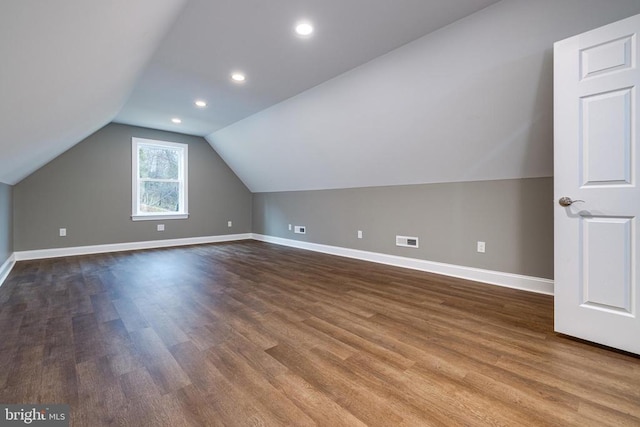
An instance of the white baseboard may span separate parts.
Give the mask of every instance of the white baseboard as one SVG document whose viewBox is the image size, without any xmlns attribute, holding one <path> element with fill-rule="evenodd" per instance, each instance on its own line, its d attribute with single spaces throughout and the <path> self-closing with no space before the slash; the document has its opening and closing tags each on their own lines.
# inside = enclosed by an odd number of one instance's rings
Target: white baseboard
<svg viewBox="0 0 640 427">
<path fill-rule="evenodd" d="M 263 235 L 253 233 L 252 238 L 256 240 L 323 253 L 362 260 L 433 273 L 506 287 L 550 295 L 554 295 L 554 284 L 553 280 L 469 267 L 417 259 L 347 248 L 325 245 Z"/>
<path fill-rule="evenodd" d="M 15 254 L 11 254 L 11 255 L 0 267 L 0 286 L 3 286 L 2 285 L 8 276 L 14 266 L 16 261 L 15 256 Z"/>
<path fill-rule="evenodd" d="M 25 251 L 18 251 L 14 253 L 15 261 L 30 260 L 61 257 L 93 254 L 147 249 L 180 246 L 246 240 L 253 238 L 250 232 L 242 234 L 238 234 L 214 236 L 208 236 L 187 238 L 134 242 L 113 244 L 60 248 Z"/>
<path fill-rule="evenodd" d="M 103 253 L 202 244 L 235 241 L 253 239 L 270 243 L 350 258 L 422 271 L 500 286 L 550 295 L 554 295 L 554 281 L 547 279 L 462 266 L 399 256 L 293 240 L 252 233 L 149 241 L 50 249 L 26 251 L 16 251 L 0 268 L 0 286 L 6 278 L 13 267 L 16 261 L 41 259 Z"/>
</svg>

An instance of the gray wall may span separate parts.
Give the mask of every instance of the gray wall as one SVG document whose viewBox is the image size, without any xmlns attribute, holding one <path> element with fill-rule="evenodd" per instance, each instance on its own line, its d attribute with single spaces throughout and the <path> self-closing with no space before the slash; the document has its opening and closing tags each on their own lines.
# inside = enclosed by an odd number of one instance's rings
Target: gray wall
<svg viewBox="0 0 640 427">
<path fill-rule="evenodd" d="M 2 265 L 9 257 L 13 252 L 13 222 L 12 191 L 12 187 L 6 184 L 0 183 L 0 265 Z"/>
<path fill-rule="evenodd" d="M 253 195 L 253 232 L 261 234 L 356 249 L 544 278 L 553 278 L 553 178 L 524 179 L 329 190 L 291 192 L 257 193 Z M 395 235 L 418 236 L 420 248 L 395 247 Z M 300 235 L 288 230 L 288 224 L 307 226 L 307 235 Z M 476 241 L 486 241 L 486 254 L 476 253 Z M 363 239 L 357 239 L 357 230 L 363 230 Z"/>
<path fill-rule="evenodd" d="M 251 232 L 251 193 L 203 138 L 113 123 L 101 129 L 14 186 L 14 245 L 16 251 L 65 247 L 244 233 Z M 189 144 L 189 218 L 185 220 L 131 221 L 131 137 L 138 137 L 185 143 Z M 166 230 L 162 232 L 155 231 L 158 223 L 165 223 Z M 59 228 L 67 228 L 67 237 L 59 237 Z M 233 228 L 226 227 L 229 220 L 233 221 Z"/>
</svg>

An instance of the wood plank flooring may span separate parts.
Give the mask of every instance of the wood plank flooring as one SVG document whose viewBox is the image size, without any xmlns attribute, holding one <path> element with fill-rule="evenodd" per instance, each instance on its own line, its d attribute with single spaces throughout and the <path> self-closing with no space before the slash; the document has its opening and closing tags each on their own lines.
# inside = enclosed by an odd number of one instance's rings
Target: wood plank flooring
<svg viewBox="0 0 640 427">
<path fill-rule="evenodd" d="M 255 242 L 234 243 L 76 257 L 18 263 L 0 291 L 0 403 L 70 403 L 73 426 L 557 426 L 640 426 L 640 358 L 554 334 L 552 297 Z"/>
</svg>

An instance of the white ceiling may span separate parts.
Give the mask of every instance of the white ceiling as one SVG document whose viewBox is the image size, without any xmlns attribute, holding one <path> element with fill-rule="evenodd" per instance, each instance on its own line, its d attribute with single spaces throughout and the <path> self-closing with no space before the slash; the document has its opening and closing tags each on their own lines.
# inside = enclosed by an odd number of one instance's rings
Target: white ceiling
<svg viewBox="0 0 640 427">
<path fill-rule="evenodd" d="M 134 0 L 87 1 L 83 0 L 2 0 L 0 4 L 0 182 L 15 184 L 110 121 L 204 136 L 253 192 L 524 177 L 550 174 L 552 138 L 551 48 L 554 40 L 640 12 L 639 0 Z M 316 30 L 312 38 L 300 39 L 293 34 L 293 25 L 302 18 L 312 21 Z M 248 80 L 240 86 L 231 82 L 228 75 L 235 70 L 245 71 Z M 196 109 L 192 102 L 199 97 L 210 103 L 206 109 Z M 175 116 L 183 120 L 179 126 L 169 122 Z"/>
<path fill-rule="evenodd" d="M 75 0 L 1 0 L 0 5 L 0 182 L 14 184 L 112 120 L 125 102 L 142 70 L 181 10 L 187 0 L 119 0 L 97 1 Z"/>
<path fill-rule="evenodd" d="M 115 122 L 131 124 L 204 136 L 310 88 L 424 35 L 486 7 L 498 0 L 244 0 L 190 0 L 179 19 L 169 32 L 139 80 L 128 101 L 116 117 Z M 311 38 L 301 39 L 294 34 L 295 22 L 305 18 L 314 24 L 315 32 Z M 228 77 L 234 69 L 246 72 L 247 80 L 243 85 L 233 84 Z M 196 98 L 206 99 L 208 107 L 202 110 L 195 109 L 193 103 Z M 170 122 L 173 116 L 183 120 L 179 126 Z"/>
<path fill-rule="evenodd" d="M 101 127 L 111 121 L 204 136 L 323 82 L 410 41 L 488 6 L 498 0 L 161 0 L 119 0 L 97 1 L 75 0 L 2 0 L 0 7 L 0 182 L 15 184 Z M 293 34 L 293 26 L 301 17 L 312 21 L 316 30 L 312 38 L 300 39 Z M 228 76 L 233 69 L 247 73 L 247 80 L 243 85 L 231 84 Z M 204 98 L 210 105 L 199 111 L 193 107 L 194 98 Z M 179 125 L 172 124 L 170 118 L 178 116 L 184 121 Z"/>
<path fill-rule="evenodd" d="M 547 177 L 553 175 L 553 42 L 640 13 L 640 0 L 504 0 L 260 112 L 205 137 L 252 192 L 267 192 L 451 182 Z"/>
</svg>

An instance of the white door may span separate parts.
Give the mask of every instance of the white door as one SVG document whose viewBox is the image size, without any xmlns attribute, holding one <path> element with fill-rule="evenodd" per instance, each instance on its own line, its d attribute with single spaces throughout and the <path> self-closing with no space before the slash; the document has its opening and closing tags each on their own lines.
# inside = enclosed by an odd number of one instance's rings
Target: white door
<svg viewBox="0 0 640 427">
<path fill-rule="evenodd" d="M 554 110 L 555 276 L 555 331 L 635 353 L 640 354 L 640 295 L 638 271 L 640 251 L 639 243 L 640 187 L 638 182 L 640 169 L 640 145 L 638 137 L 640 118 L 640 75 L 638 60 L 640 52 L 640 14 L 607 26 L 556 43 L 554 47 Z"/>
</svg>

